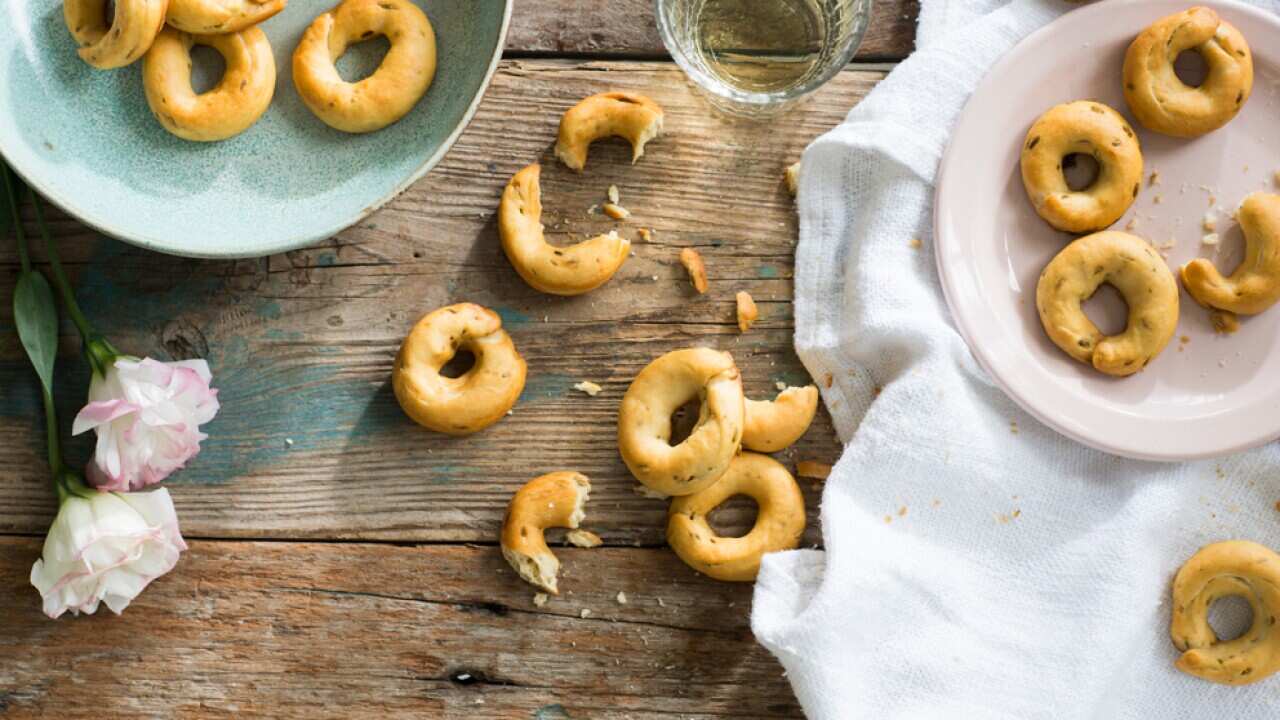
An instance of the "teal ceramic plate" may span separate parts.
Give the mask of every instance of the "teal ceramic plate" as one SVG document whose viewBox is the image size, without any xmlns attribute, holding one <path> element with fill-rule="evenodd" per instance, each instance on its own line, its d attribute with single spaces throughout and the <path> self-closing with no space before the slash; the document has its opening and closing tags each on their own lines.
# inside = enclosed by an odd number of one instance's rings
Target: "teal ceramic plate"
<svg viewBox="0 0 1280 720">
<path fill-rule="evenodd" d="M 278 76 L 272 106 L 256 124 L 238 137 L 216 143 L 192 143 L 168 134 L 152 117 L 143 94 L 140 62 L 122 69 L 101 72 L 82 63 L 62 18 L 62 3 L 51 0 L 6 0 L 0 20 L 0 152 L 33 188 L 88 224 L 113 237 L 157 251 L 187 256 L 217 258 L 262 256 L 315 243 L 360 220 L 426 173 L 440 160 L 470 120 L 500 58 L 511 10 L 511 0 L 416 0 L 429 17 L 437 36 L 438 66 L 432 87 L 411 113 L 397 123 L 376 133 L 352 135 L 332 130 L 307 110 L 294 89 L 290 69 L 292 52 L 305 27 L 338 0 L 292 0 L 283 12 L 262 24 L 274 50 Z M 384 40 L 355 45 L 337 64 L 349 80 L 373 71 L 386 48 Z M 199 91 L 217 81 L 221 60 L 201 48 L 195 57 L 195 84 Z"/>
</svg>

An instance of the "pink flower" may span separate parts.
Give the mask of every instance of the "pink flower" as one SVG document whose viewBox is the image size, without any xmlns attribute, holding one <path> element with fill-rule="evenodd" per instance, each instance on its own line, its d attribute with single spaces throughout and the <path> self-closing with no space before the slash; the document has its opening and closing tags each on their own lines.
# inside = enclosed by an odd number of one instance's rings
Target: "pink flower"
<svg viewBox="0 0 1280 720">
<path fill-rule="evenodd" d="M 199 452 L 200 444 L 207 436 L 199 431 L 199 426 L 212 420 L 219 408 L 216 390 L 210 388 L 211 375 L 207 362 L 201 359 L 166 363 L 147 358 L 141 360 L 118 357 L 104 375 L 94 374 L 89 391 L 89 402 L 75 418 L 72 430 L 74 436 L 93 428 L 97 435 L 96 452 L 86 471 L 87 479 L 100 489 L 114 491 L 138 489 L 161 481 Z"/>
<path fill-rule="evenodd" d="M 119 615 L 152 580 L 169 572 L 187 547 L 180 533 L 175 509 L 166 489 L 140 493 L 112 493 L 92 491 L 81 486 L 83 494 L 70 494 L 65 497 L 45 540 L 41 559 L 34 563 L 29 580 L 42 595 L 44 613 L 55 619 L 67 612 L 93 614 L 101 602 Z"/>
</svg>

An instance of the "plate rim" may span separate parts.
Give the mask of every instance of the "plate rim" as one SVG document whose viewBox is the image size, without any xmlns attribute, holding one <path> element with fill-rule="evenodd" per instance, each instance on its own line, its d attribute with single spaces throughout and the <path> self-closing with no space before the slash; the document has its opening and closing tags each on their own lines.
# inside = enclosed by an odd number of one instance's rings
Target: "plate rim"
<svg viewBox="0 0 1280 720">
<path fill-rule="evenodd" d="M 973 358 L 997 387 L 1021 408 L 1050 429 L 1080 444 L 1117 456 L 1139 460 L 1163 462 L 1179 462 L 1222 457 L 1260 446 L 1280 438 L 1280 425 L 1266 432 L 1222 447 L 1183 452 L 1174 449 L 1162 451 L 1140 443 L 1126 443 L 1126 433 L 1103 433 L 1093 436 L 1056 417 L 1019 391 L 997 372 L 972 326 L 972 320 L 958 311 L 956 281 L 948 271 L 942 246 L 955 242 L 943 229 L 944 206 L 949 207 L 943 192 L 947 177 L 959 174 L 953 167 L 956 150 L 956 132 L 973 111 L 973 98 L 995 82 L 994 77 L 1014 63 L 1025 49 L 1040 44 L 1071 17 L 1076 21 L 1093 19 L 1095 15 L 1104 16 L 1119 3 L 1109 1 L 1069 10 L 1020 40 L 989 68 L 971 93 L 957 116 L 938 167 L 933 196 L 933 214 L 932 227 L 935 245 L 934 263 L 951 319 Z M 1258 7 L 1233 0 L 1202 0 L 1201 4 L 1228 8 L 1232 11 L 1251 15 L 1280 29 L 1280 18 Z M 1158 5 L 1171 0 L 1120 0 L 1129 6 Z"/>
<path fill-rule="evenodd" d="M 140 236 L 131 236 L 81 212 L 72 201 L 55 192 L 45 183 L 39 182 L 39 174 L 14 162 L 5 148 L 7 138 L 0 133 L 0 155 L 31 189 L 39 192 L 42 197 L 84 225 L 106 236 L 153 252 L 185 258 L 218 260 L 255 259 L 311 246 L 360 222 L 393 200 L 432 170 L 447 155 L 463 132 L 468 128 L 487 92 L 504 55 L 515 0 L 501 0 L 504 6 L 496 46 L 477 92 L 465 110 L 460 121 L 434 152 L 387 192 L 352 215 L 336 220 L 317 232 L 293 236 L 264 245 L 248 254 L 243 251 L 192 250 L 174 247 L 162 239 Z"/>
</svg>

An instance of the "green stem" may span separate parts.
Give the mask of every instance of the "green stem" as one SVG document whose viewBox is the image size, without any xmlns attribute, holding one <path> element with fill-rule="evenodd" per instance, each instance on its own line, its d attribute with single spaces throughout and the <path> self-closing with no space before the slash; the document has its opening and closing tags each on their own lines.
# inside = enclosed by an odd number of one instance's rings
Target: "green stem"
<svg viewBox="0 0 1280 720">
<path fill-rule="evenodd" d="M 56 411 L 51 393 L 47 390 L 42 389 L 43 401 L 46 424 L 48 462 L 55 479 L 60 475 L 65 467 L 61 453 L 59 433 L 56 416 Z"/>
<path fill-rule="evenodd" d="M 8 203 L 12 214 L 13 227 L 17 240 L 22 272 L 28 272 L 32 269 L 28 251 L 28 247 L 23 226 L 18 214 L 18 200 L 10 173 L 12 172 L 4 165 L 0 163 L 0 176 L 2 176 Z"/>
<path fill-rule="evenodd" d="M 80 334 L 86 346 L 98 336 L 92 328 L 78 306 L 53 242 L 47 228 L 42 207 L 38 197 L 33 192 L 32 199 L 39 230 L 44 242 L 54 278 L 54 283 L 58 290 L 64 306 Z"/>
</svg>

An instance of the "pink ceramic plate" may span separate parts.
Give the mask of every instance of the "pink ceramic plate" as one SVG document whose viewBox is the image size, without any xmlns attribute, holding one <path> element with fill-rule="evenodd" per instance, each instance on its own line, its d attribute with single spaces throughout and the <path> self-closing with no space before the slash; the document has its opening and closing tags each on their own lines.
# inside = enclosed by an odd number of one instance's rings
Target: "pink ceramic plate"
<svg viewBox="0 0 1280 720">
<path fill-rule="evenodd" d="M 1121 94 L 1121 66 L 1131 38 L 1156 19 L 1191 6 L 1188 0 L 1116 0 L 1076 9 L 1022 41 L 990 71 L 962 113 L 941 166 L 936 197 L 935 233 L 939 273 L 955 322 L 979 362 L 1016 402 L 1049 426 L 1085 444 L 1122 456 L 1168 461 L 1218 456 L 1269 442 L 1280 435 L 1280 307 L 1241 320 L 1241 329 L 1233 335 L 1216 335 L 1207 312 L 1183 291 L 1177 337 L 1143 372 L 1124 379 L 1109 378 L 1066 356 L 1045 337 L 1035 306 L 1036 281 L 1042 268 L 1072 237 L 1053 230 L 1036 215 L 1025 194 L 1019 174 L 1019 148 L 1027 130 L 1039 114 L 1058 103 L 1084 98 L 1100 100 L 1123 112 L 1140 135 L 1147 177 L 1157 171 L 1158 184 L 1144 182 L 1140 196 L 1113 229 L 1122 229 L 1136 217 L 1133 231 L 1164 250 L 1172 270 L 1195 257 L 1210 257 L 1228 273 L 1242 256 L 1242 236 L 1229 214 L 1246 194 L 1261 189 L 1280 192 L 1275 182 L 1280 163 L 1280 20 L 1267 12 L 1230 2 L 1206 2 L 1242 32 L 1254 53 L 1255 82 L 1251 99 L 1232 122 L 1216 132 L 1188 141 L 1146 132 L 1134 119 Z M 1085 307 L 1105 333 L 1123 329 L 1125 308 L 1118 295 L 1105 286 Z M 1205 213 L 1216 207 L 1221 243 L 1216 250 L 1201 243 Z"/>
</svg>

